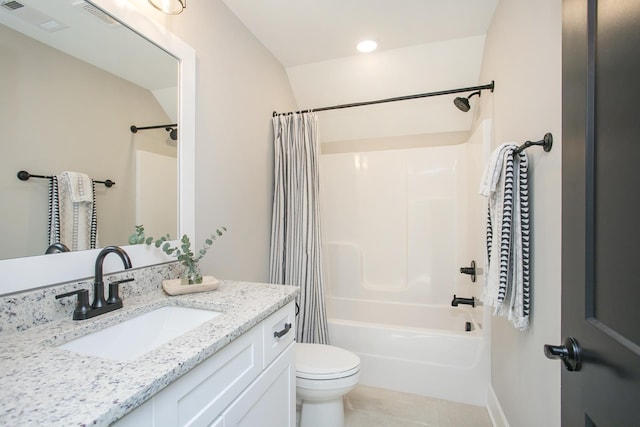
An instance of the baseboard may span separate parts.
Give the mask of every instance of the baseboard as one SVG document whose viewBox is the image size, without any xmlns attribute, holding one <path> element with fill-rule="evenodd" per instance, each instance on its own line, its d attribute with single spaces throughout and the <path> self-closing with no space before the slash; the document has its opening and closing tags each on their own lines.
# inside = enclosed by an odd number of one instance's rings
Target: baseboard
<svg viewBox="0 0 640 427">
<path fill-rule="evenodd" d="M 499 401 L 491 385 L 489 385 L 487 400 L 487 409 L 492 423 L 494 427 L 509 427 L 509 424 L 503 411 Z"/>
</svg>

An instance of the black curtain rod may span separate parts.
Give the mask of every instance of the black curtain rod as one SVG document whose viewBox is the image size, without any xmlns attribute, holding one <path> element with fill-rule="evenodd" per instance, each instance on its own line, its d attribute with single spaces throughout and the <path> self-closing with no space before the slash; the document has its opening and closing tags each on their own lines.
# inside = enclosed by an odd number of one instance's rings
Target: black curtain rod
<svg viewBox="0 0 640 427">
<path fill-rule="evenodd" d="M 142 127 L 138 127 L 133 124 L 130 128 L 131 132 L 135 134 L 140 130 L 153 129 L 164 128 L 168 132 L 171 139 L 177 141 L 178 137 L 177 128 L 178 124 L 167 124 L 165 125 L 159 125 Z"/>
<path fill-rule="evenodd" d="M 167 129 L 168 128 L 174 128 L 178 126 L 177 124 L 167 124 L 165 125 L 148 126 L 144 127 L 138 127 L 134 125 L 131 126 L 130 129 L 132 133 L 137 133 L 138 130 L 154 129 L 163 128 Z"/>
<path fill-rule="evenodd" d="M 25 181 L 29 180 L 31 178 L 37 178 L 50 179 L 54 177 L 52 176 L 40 175 L 30 174 L 29 172 L 22 170 L 17 173 L 17 176 L 19 180 Z M 116 184 L 115 182 L 109 179 L 102 181 L 95 180 L 92 182 L 103 184 L 108 188 L 109 188 Z"/>
<path fill-rule="evenodd" d="M 296 111 L 295 113 L 311 112 L 315 112 L 347 108 L 363 106 L 384 103 L 407 100 L 452 94 L 474 91 L 489 90 L 494 91 L 495 85 L 494 81 L 490 82 L 492 83 L 484 85 L 462 88 L 445 90 L 433 92 L 404 96 L 383 99 L 371 101 L 353 103 L 317 108 Z M 273 116 L 292 114 L 295 112 L 282 113 L 278 113 L 274 111 Z"/>
</svg>

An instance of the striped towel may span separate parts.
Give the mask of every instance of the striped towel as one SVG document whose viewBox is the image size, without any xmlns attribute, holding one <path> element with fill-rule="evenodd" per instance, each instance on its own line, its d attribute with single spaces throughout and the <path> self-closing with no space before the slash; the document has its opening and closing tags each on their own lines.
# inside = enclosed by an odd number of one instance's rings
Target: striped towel
<svg viewBox="0 0 640 427">
<path fill-rule="evenodd" d="M 51 177 L 49 189 L 49 245 L 56 243 L 63 243 L 72 250 L 94 249 L 98 246 L 97 227 L 97 216 L 95 198 L 95 184 L 87 175 L 75 172 L 64 172 L 60 175 Z"/>
<path fill-rule="evenodd" d="M 528 180 L 528 158 L 524 151 L 514 156 L 515 144 L 507 143 L 500 146 L 494 151 L 484 172 L 480 187 L 480 194 L 488 198 L 487 239 L 487 265 L 484 290 L 481 299 L 487 305 L 493 307 L 495 315 L 504 316 L 519 330 L 526 330 L 529 323 L 530 301 L 530 267 L 529 263 L 530 231 L 530 222 Z"/>
</svg>

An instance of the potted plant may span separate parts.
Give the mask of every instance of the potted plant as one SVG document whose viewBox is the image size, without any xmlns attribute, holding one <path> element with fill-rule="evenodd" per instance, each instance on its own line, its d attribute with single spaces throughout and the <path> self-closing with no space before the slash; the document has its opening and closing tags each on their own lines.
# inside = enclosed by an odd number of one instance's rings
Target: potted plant
<svg viewBox="0 0 640 427">
<path fill-rule="evenodd" d="M 149 245 L 154 244 L 156 248 L 159 248 L 168 255 L 173 256 L 181 263 L 184 268 L 181 278 L 181 285 L 203 284 L 203 278 L 199 266 L 199 262 L 204 256 L 217 238 L 222 236 L 227 230 L 226 227 L 221 227 L 205 239 L 203 246 L 196 254 L 191 250 L 191 242 L 187 234 L 183 235 L 178 246 L 172 246 L 169 233 L 157 239 L 145 236 L 143 225 L 136 225 L 134 234 L 129 237 L 129 244 L 144 244 Z"/>
</svg>

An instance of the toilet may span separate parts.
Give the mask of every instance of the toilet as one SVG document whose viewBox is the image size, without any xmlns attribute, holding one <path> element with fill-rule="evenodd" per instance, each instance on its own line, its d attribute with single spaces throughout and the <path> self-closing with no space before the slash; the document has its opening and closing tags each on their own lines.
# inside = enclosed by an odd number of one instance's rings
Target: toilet
<svg viewBox="0 0 640 427">
<path fill-rule="evenodd" d="M 343 427 L 344 420 L 343 396 L 353 389 L 358 383 L 360 371 L 360 360 L 358 356 L 346 350 L 331 345 L 296 343 L 296 394 L 301 403 L 300 427 Z"/>
</svg>

